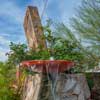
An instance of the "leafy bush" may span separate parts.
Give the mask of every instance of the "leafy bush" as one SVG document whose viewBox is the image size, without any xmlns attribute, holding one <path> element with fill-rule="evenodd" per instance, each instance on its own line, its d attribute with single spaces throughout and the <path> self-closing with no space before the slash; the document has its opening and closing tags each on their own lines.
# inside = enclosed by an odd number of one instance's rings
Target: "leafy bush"
<svg viewBox="0 0 100 100">
<path fill-rule="evenodd" d="M 13 70 L 13 68 L 8 66 L 8 64 L 0 62 L 0 100 L 19 100 L 19 98 L 16 94 L 16 93 L 13 88 L 12 86 L 13 84 L 12 83 L 14 82 L 15 78 L 15 67 Z"/>
</svg>

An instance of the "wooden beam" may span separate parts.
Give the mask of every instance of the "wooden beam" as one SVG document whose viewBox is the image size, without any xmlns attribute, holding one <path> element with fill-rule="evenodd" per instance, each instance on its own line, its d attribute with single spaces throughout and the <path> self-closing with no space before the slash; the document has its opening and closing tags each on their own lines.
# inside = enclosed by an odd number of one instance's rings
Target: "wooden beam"
<svg viewBox="0 0 100 100">
<path fill-rule="evenodd" d="M 29 47 L 33 49 L 36 49 L 41 46 L 42 48 L 46 48 L 46 42 L 44 38 L 43 40 L 44 34 L 43 33 L 43 29 L 40 18 L 37 7 L 28 6 L 25 17 L 24 22 L 24 26 L 25 32 L 27 39 Z"/>
</svg>

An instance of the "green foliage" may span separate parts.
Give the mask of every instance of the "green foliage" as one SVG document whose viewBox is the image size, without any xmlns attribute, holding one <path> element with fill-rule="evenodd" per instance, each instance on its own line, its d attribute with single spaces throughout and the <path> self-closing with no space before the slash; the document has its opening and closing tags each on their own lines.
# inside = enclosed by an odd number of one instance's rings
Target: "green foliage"
<svg viewBox="0 0 100 100">
<path fill-rule="evenodd" d="M 4 63 L 1 62 L 0 65 L 0 100 L 19 100 L 20 98 L 19 94 L 17 93 L 17 89 L 16 89 L 12 86 L 14 85 L 16 86 L 17 85 L 16 81 L 15 77 L 16 79 L 16 65 L 17 65 L 22 61 L 26 59 L 27 58 L 25 58 L 27 54 L 26 55 L 27 47 L 25 44 L 15 44 L 11 42 L 10 47 L 10 52 L 5 55 L 8 55 L 8 60 Z"/>
<path fill-rule="evenodd" d="M 72 23 L 71 23 L 73 27 L 76 31 L 76 33 L 82 37 L 86 42 L 85 41 L 86 45 L 88 43 L 92 44 L 91 45 L 88 49 L 95 54 L 97 54 L 97 56 L 99 55 L 100 57 L 100 51 L 99 53 L 100 49 L 100 2 L 97 1 L 99 0 L 83 0 L 82 4 L 77 11 L 77 12 L 76 16 L 71 19 Z"/>
<path fill-rule="evenodd" d="M 8 63 L 10 63 L 10 64 L 15 66 L 16 65 L 20 63 L 22 61 L 26 59 L 26 55 L 27 47 L 25 44 L 22 44 L 18 43 L 20 44 L 15 44 L 11 42 L 10 47 L 10 52 L 8 54 Z"/>
<path fill-rule="evenodd" d="M 61 23 L 57 24 L 55 29 L 53 32 L 50 28 L 50 24 L 51 26 L 50 20 L 44 28 L 44 31 L 45 37 L 44 37 L 47 43 L 47 49 L 43 50 L 42 48 L 38 48 L 38 50 L 28 50 L 26 45 L 24 44 L 17 44 L 11 43 L 10 48 L 11 51 L 10 52 L 8 56 L 8 64 L 10 65 L 14 65 L 14 66 L 24 60 L 38 60 L 40 59 L 45 60 L 50 59 L 51 56 L 55 57 L 53 58 L 56 59 L 60 59 L 60 60 L 62 59 L 74 61 L 76 65 L 75 71 L 77 72 L 81 72 L 94 67 L 96 64 L 97 66 L 98 60 L 95 55 L 94 55 L 82 46 L 80 41 L 78 41 L 76 37 L 73 34 L 70 29 L 65 26 L 65 25 Z M 65 37 L 61 37 L 62 33 L 64 36 Z"/>
<path fill-rule="evenodd" d="M 81 72 L 93 68 L 98 64 L 98 59 L 99 61 L 98 57 L 81 44 L 81 41 L 77 39 L 73 33 L 67 26 L 62 23 L 59 23 L 54 26 L 56 26 L 53 32 L 52 30 L 51 32 L 50 25 L 49 23 L 47 27 L 46 25 L 45 31 L 47 43 L 49 44 L 48 47 L 48 49 L 49 47 L 51 51 L 50 53 L 52 57 L 53 55 L 55 59 L 63 59 L 70 60 L 74 61 L 76 65 L 75 70 L 77 72 Z"/>
<path fill-rule="evenodd" d="M 94 85 L 93 74 L 94 73 L 85 73 L 86 77 L 90 90 L 92 90 Z"/>
<path fill-rule="evenodd" d="M 8 65 L 5 63 L 0 62 L 0 100 L 18 100 L 19 99 L 18 96 L 16 96 L 14 91 L 11 85 L 14 79 L 15 80 L 14 69 L 8 67 Z M 13 74 L 12 74 L 13 73 Z M 12 76 L 13 75 L 13 76 Z"/>
</svg>

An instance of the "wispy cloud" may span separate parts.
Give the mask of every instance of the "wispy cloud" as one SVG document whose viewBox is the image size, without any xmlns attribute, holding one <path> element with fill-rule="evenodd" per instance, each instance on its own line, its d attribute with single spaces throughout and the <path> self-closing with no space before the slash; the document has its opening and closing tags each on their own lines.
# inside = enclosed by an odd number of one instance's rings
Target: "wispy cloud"
<svg viewBox="0 0 100 100">
<path fill-rule="evenodd" d="M 0 6 L 0 60 L 2 60 L 2 61 L 7 58 L 5 55 L 6 52 L 9 51 L 9 47 L 10 41 L 17 42 L 21 42 L 19 41 L 24 42 L 26 42 L 23 40 L 25 40 L 24 34 L 22 37 L 23 31 L 23 27 L 22 29 L 23 25 L 24 13 L 23 9 L 22 9 L 18 6 L 17 6 L 16 2 L 12 1 L 13 0 L 9 1 L 11 0 L 6 0 L 6 2 L 4 1 L 0 2 L 1 3 Z M 21 41 L 22 39 L 23 41 Z"/>
<path fill-rule="evenodd" d="M 2 36 L 0 36 L 0 44 L 7 46 L 10 44 L 10 40 L 8 40 Z"/>
<path fill-rule="evenodd" d="M 7 58 L 8 57 L 4 54 L 7 53 L 9 51 L 9 47 L 8 49 L 10 42 L 10 41 L 3 36 L 0 36 L 0 61 L 5 61 Z"/>
<path fill-rule="evenodd" d="M 2 4 L 0 6 L 1 11 L 0 9 L 0 15 L 1 15 L 8 18 L 8 19 L 14 23 L 14 22 L 17 23 L 15 22 L 20 23 L 22 23 L 23 15 L 24 14 L 22 10 L 18 7 L 17 6 L 14 2 L 6 1 L 8 2 L 2 2 Z"/>
<path fill-rule="evenodd" d="M 68 0 L 63 0 L 63 2 L 59 4 L 59 8 L 61 16 L 61 21 L 67 25 L 69 25 L 70 21 L 70 17 L 71 18 L 75 15 L 76 11 L 76 8 L 80 5 L 81 1 L 82 0 L 70 0 L 68 3 Z M 67 7 L 66 5 L 67 3 Z"/>
<path fill-rule="evenodd" d="M 7 58 L 8 57 L 4 54 L 7 53 L 8 49 L 6 48 L 5 48 L 0 47 L 0 61 L 5 61 Z"/>
</svg>

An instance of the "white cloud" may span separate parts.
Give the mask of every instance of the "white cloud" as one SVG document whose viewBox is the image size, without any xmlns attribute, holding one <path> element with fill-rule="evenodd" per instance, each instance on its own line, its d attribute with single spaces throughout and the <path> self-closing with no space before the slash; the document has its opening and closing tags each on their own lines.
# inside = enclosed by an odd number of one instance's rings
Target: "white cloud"
<svg viewBox="0 0 100 100">
<path fill-rule="evenodd" d="M 75 15 L 76 11 L 76 8 L 80 5 L 81 1 L 82 0 L 70 0 L 72 1 L 62 0 L 64 1 L 59 4 L 59 8 L 61 13 L 61 21 L 66 24 L 69 25 L 70 23 L 70 18 L 71 18 Z M 67 3 L 67 7 L 66 5 Z"/>
<path fill-rule="evenodd" d="M 8 58 L 7 57 L 5 54 L 6 52 L 7 54 L 8 50 L 9 49 L 5 48 L 0 47 L 0 61 L 4 61 Z"/>
<path fill-rule="evenodd" d="M 1 51 L 0 52 L 0 61 L 5 61 L 7 58 L 7 56 L 5 56 L 5 52 Z"/>
<path fill-rule="evenodd" d="M 24 17 L 24 12 L 21 8 L 17 6 L 15 2 L 11 0 L 6 0 L 6 2 L 4 1 L 0 2 L 1 3 L 0 6 L 0 18 L 5 20 L 0 20 L 3 21 L 4 21 L 5 24 L 1 23 L 0 36 L 0 61 L 5 61 L 7 58 L 7 56 L 5 56 L 5 53 L 9 51 L 9 46 L 11 40 L 12 42 L 14 38 L 16 40 L 19 36 L 17 33 L 15 38 L 15 34 L 11 34 L 14 33 L 15 31 L 15 33 L 17 32 L 22 33 L 22 32 L 21 28 L 18 28 L 22 26 Z M 12 26 L 15 25 L 17 26 Z M 21 42 L 21 39 L 20 40 Z"/>
<path fill-rule="evenodd" d="M 1 36 L 5 37 L 9 37 L 11 35 L 4 33 L 2 33 Z"/>
<path fill-rule="evenodd" d="M 0 10 L 1 8 L 0 13 L 0 15 L 6 17 L 8 17 L 11 21 L 12 19 L 12 24 L 15 20 L 15 22 L 20 23 L 22 22 L 24 12 L 23 14 L 23 12 L 14 2 L 6 1 L 7 2 L 2 2 L 0 5 Z"/>
<path fill-rule="evenodd" d="M 8 46 L 10 44 L 10 40 L 8 40 L 2 36 L 0 36 L 0 44 L 6 46 Z"/>
<path fill-rule="evenodd" d="M 10 43 L 11 42 L 2 36 L 0 36 L 0 45 L 2 45 L 0 48 L 0 61 L 5 61 L 7 58 L 7 56 L 5 56 L 5 53 L 9 51 L 9 48 L 8 47 Z"/>
</svg>

